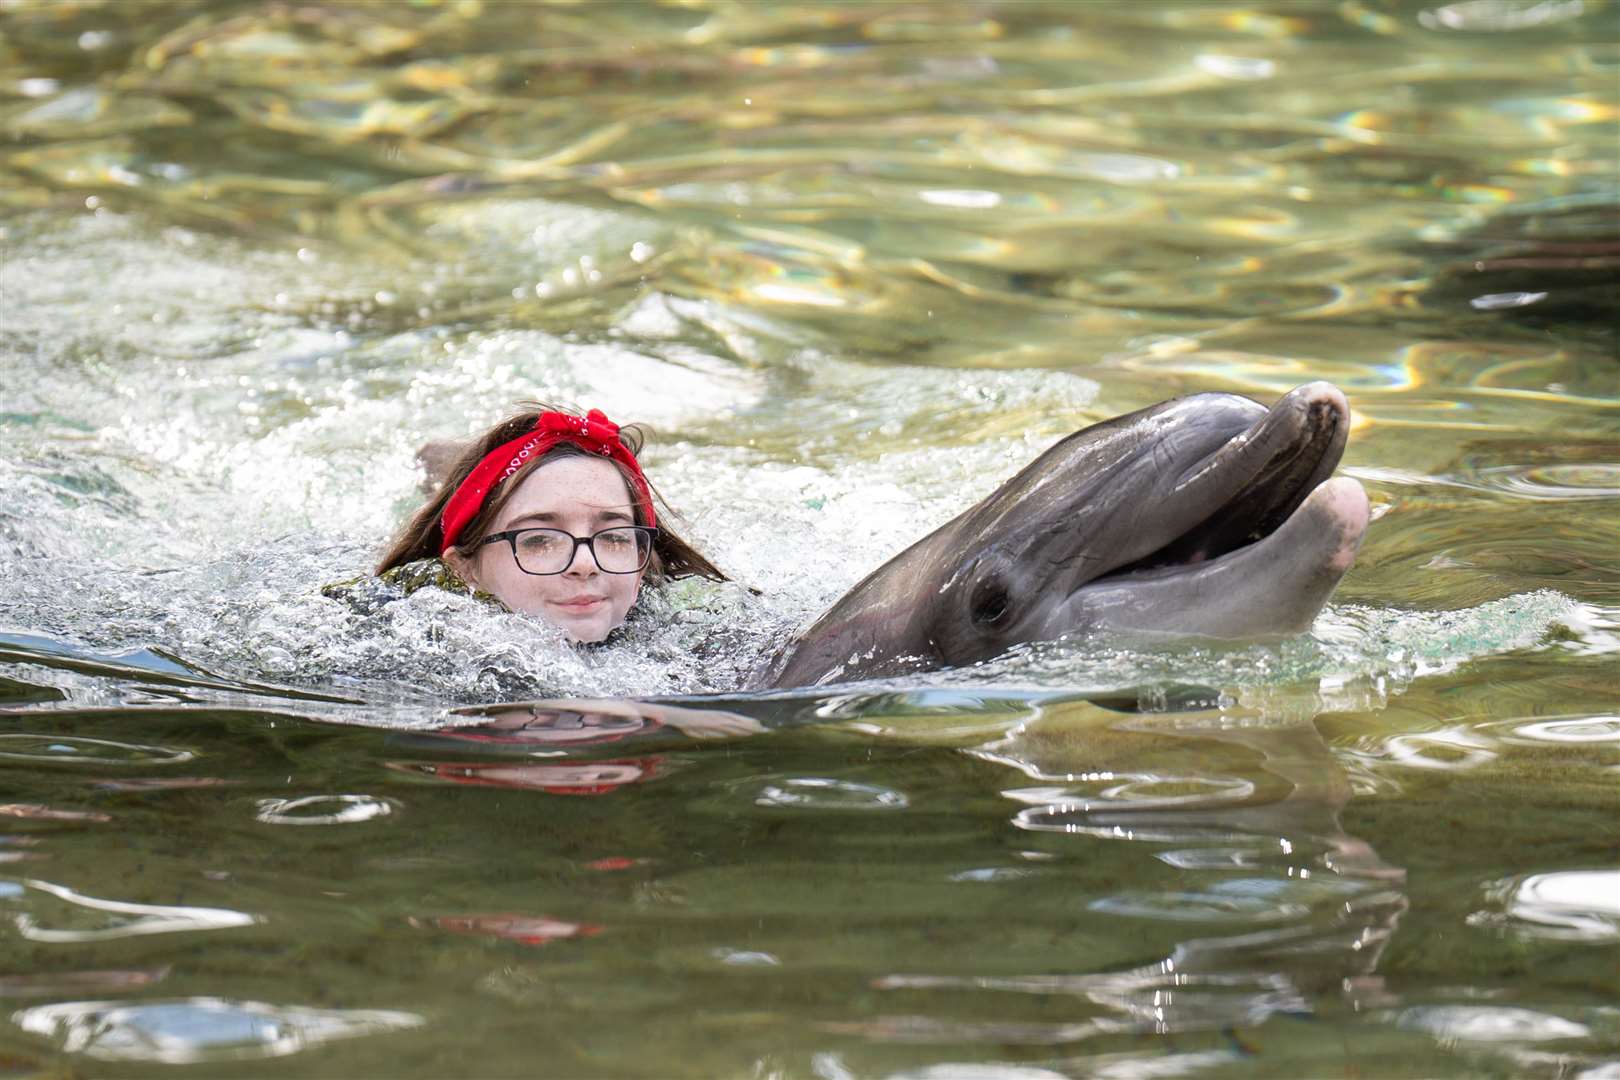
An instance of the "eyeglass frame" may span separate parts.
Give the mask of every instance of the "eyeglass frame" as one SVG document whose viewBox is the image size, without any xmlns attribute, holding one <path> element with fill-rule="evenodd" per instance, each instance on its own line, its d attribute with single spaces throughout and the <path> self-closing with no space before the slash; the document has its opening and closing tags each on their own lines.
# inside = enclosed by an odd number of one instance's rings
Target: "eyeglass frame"
<svg viewBox="0 0 1620 1080">
<path fill-rule="evenodd" d="M 631 574 L 644 572 L 650 561 L 659 530 L 653 526 L 635 524 L 609 526 L 584 537 L 576 536 L 569 531 L 548 526 L 528 526 L 492 534 L 479 541 L 478 547 L 501 541 L 507 541 L 515 565 L 523 573 L 530 576 L 556 576 L 567 572 L 575 560 L 580 546 L 586 547 L 598 571 L 608 574 Z M 534 531 L 548 531 L 566 536 L 574 545 L 561 569 L 552 572 L 540 573 L 527 570 L 522 564 L 516 549 L 516 539 L 519 534 Z M 609 570 L 604 567 L 594 548 L 594 540 L 605 532 L 629 529 L 647 537 L 646 553 L 640 565 L 632 570 Z"/>
</svg>

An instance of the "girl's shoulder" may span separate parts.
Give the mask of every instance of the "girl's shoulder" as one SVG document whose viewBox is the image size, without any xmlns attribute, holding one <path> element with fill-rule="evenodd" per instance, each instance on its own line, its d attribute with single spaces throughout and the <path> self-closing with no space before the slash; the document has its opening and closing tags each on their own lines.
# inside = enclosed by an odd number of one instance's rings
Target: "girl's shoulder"
<svg viewBox="0 0 1620 1080">
<path fill-rule="evenodd" d="M 397 566 L 376 575 L 366 575 L 323 586 L 320 591 L 322 595 L 346 604 L 361 614 L 369 614 L 386 604 L 406 597 L 422 589 L 432 587 L 451 593 L 494 602 L 494 598 L 469 586 L 449 565 L 437 558 L 425 558 Z"/>
</svg>

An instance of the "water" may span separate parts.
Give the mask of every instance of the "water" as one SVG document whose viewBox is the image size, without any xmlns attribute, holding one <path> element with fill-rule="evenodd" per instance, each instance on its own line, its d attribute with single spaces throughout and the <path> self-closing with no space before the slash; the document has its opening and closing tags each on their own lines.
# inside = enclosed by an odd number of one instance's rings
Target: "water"
<svg viewBox="0 0 1620 1080">
<path fill-rule="evenodd" d="M 0 1060 L 15 1074 L 852 1076 L 1605 1076 L 1620 1070 L 1620 875 L 1614 832 L 1620 779 L 1616 276 L 1620 250 L 1620 20 L 1599 0 L 1281 3 L 362 5 L 7 3 L 0 13 Z M 752 667 L 862 575 L 1076 427 L 1181 393 L 1216 388 L 1270 398 L 1314 377 L 1343 385 L 1356 412 L 1345 468 L 1368 488 L 1376 516 L 1357 564 L 1309 635 L 1272 645 L 1143 649 L 1090 639 L 1031 646 L 972 669 L 808 692 L 738 694 Z M 320 586 L 361 573 L 418 496 L 413 452 L 533 399 L 590 405 L 652 428 L 647 470 L 736 587 L 685 586 L 651 602 L 625 648 L 577 653 L 535 622 L 429 592 L 367 614 L 320 596 Z"/>
</svg>

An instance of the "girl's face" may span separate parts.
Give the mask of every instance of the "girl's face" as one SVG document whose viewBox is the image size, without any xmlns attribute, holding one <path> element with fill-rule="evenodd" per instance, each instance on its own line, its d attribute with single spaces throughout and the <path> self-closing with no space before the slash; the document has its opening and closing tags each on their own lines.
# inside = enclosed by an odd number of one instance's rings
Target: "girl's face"
<svg viewBox="0 0 1620 1080">
<path fill-rule="evenodd" d="M 601 572 L 588 547 L 578 546 L 567 569 L 557 574 L 535 577 L 518 568 L 509 543 L 498 542 L 478 547 L 471 559 L 449 551 L 445 559 L 468 584 L 492 594 L 512 610 L 540 616 L 578 642 L 599 642 L 622 623 L 637 597 L 643 573 L 613 574 Z M 620 471 L 607 459 L 569 454 L 541 464 L 524 477 L 493 522 L 490 533 L 529 527 L 556 528 L 583 539 L 609 527 L 635 524 L 631 494 Z"/>
</svg>

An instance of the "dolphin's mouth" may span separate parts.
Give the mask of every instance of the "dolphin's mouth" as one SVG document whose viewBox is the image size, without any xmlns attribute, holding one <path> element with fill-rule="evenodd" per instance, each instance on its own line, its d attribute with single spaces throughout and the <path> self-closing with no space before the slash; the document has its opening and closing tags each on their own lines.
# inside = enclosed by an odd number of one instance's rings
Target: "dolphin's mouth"
<svg viewBox="0 0 1620 1080">
<path fill-rule="evenodd" d="M 1256 421 L 1183 470 L 1181 484 L 1212 485 L 1227 492 L 1214 512 L 1190 524 L 1165 521 L 1167 532 L 1150 553 L 1088 581 L 1073 597 L 1089 609 L 1093 626 L 1232 638 L 1294 633 L 1307 627 L 1353 559 L 1368 521 L 1367 499 L 1359 484 L 1349 478 L 1329 479 L 1342 457 L 1351 415 L 1343 393 L 1329 383 L 1312 383 L 1292 391 Z"/>
<path fill-rule="evenodd" d="M 1343 394 L 1330 384 L 1318 383 L 1298 388 L 1277 403 L 1264 417 L 1189 470 L 1200 475 L 1237 457 L 1236 450 L 1261 439 L 1272 443 L 1276 449 L 1218 511 L 1146 557 L 1110 572 L 1111 578 L 1156 569 L 1187 567 L 1224 556 L 1272 535 L 1337 467 L 1345 445 L 1350 413 Z"/>
</svg>

